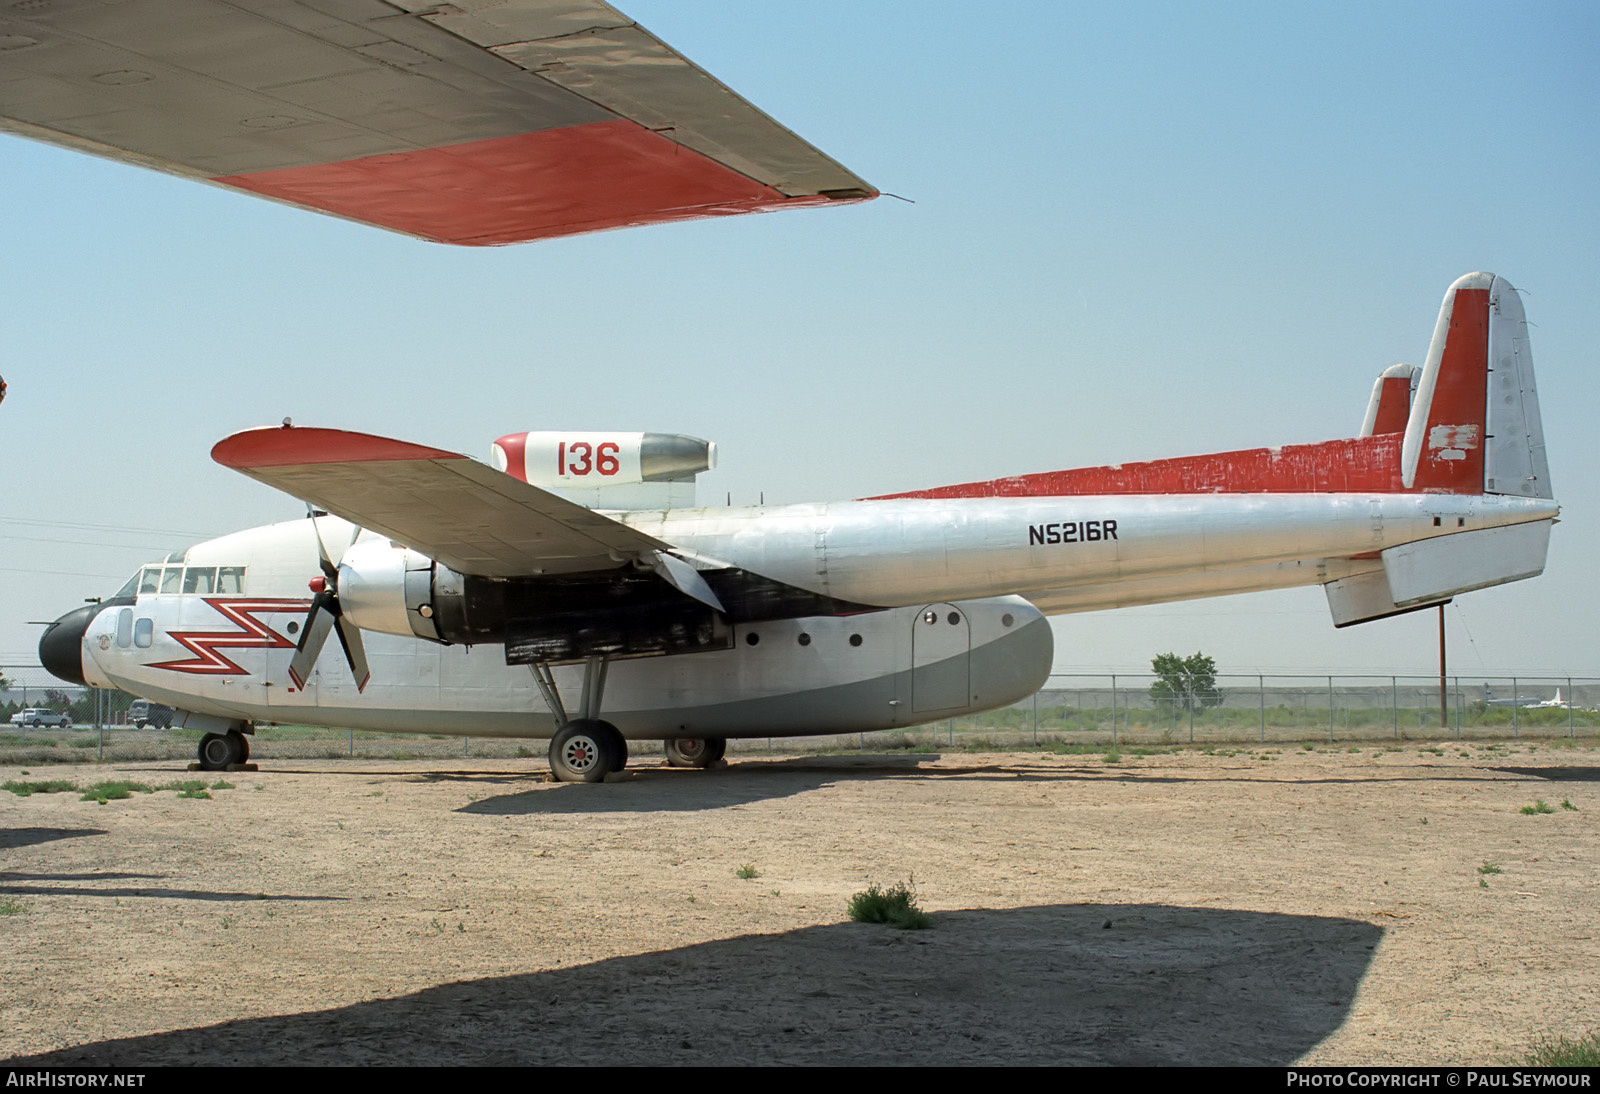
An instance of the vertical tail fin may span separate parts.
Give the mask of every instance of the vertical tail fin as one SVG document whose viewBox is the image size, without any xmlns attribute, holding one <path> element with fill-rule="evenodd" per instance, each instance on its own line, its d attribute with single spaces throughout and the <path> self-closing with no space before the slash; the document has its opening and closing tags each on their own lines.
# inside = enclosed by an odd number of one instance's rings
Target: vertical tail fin
<svg viewBox="0 0 1600 1094">
<path fill-rule="evenodd" d="M 1397 364 L 1386 369 L 1375 383 L 1359 437 L 1405 432 L 1410 411 L 1412 379 L 1416 369 L 1413 365 Z"/>
<path fill-rule="evenodd" d="M 1472 273 L 1457 280 L 1446 293 L 1406 427 L 1401 456 L 1404 487 L 1444 493 L 1496 493 L 1552 499 L 1525 318 L 1517 292 L 1507 281 L 1488 273 Z"/>
</svg>

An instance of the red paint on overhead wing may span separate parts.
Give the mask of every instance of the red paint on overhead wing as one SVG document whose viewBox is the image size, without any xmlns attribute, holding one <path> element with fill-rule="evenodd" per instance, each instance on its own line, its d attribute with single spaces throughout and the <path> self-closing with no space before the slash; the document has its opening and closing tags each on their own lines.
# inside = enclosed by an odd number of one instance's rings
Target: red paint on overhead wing
<svg viewBox="0 0 1600 1094">
<path fill-rule="evenodd" d="M 508 244 L 630 226 L 763 210 L 783 206 L 832 203 L 819 195 L 791 198 L 633 122 L 620 119 L 414 151 L 386 154 L 341 162 L 215 178 L 214 182 L 438 242 L 474 245 Z"/>
<path fill-rule="evenodd" d="M 1400 476 L 1401 434 L 1392 434 L 1108 466 L 1046 472 L 882 496 L 886 498 L 930 498 L 1246 493 L 1403 492 Z"/>
<path fill-rule="evenodd" d="M 334 429 L 281 427 L 249 430 L 225 438 L 213 447 L 211 454 L 215 462 L 234 469 L 387 461 L 426 460 L 466 460 L 459 454 L 382 437 Z"/>
</svg>

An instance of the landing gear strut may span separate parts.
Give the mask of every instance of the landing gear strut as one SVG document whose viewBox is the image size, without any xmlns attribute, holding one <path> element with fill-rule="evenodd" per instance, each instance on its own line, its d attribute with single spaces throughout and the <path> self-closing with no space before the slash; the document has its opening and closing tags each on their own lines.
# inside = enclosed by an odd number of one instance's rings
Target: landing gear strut
<svg viewBox="0 0 1600 1094">
<path fill-rule="evenodd" d="M 587 659 L 580 703 L 580 718 L 569 718 L 547 663 L 537 663 L 530 666 L 540 691 L 560 727 L 551 740 L 548 756 L 552 775 L 561 782 L 602 782 L 608 774 L 624 769 L 628 759 L 627 743 L 618 729 L 599 717 L 608 663 L 606 657 L 597 656 Z"/>
<path fill-rule="evenodd" d="M 726 738 L 678 738 L 664 741 L 667 762 L 670 767 L 691 767 L 706 768 L 720 761 L 725 754 Z"/>
</svg>

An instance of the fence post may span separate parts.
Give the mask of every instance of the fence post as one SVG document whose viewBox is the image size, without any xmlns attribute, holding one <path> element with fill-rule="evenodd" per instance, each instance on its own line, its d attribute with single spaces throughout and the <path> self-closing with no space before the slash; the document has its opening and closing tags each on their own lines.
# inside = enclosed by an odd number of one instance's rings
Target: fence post
<svg viewBox="0 0 1600 1094">
<path fill-rule="evenodd" d="M 1258 697 L 1260 721 L 1260 739 L 1263 744 L 1265 743 L 1265 708 L 1264 685 L 1264 675 L 1258 674 Z"/>
<path fill-rule="evenodd" d="M 1399 740 L 1398 717 L 1398 696 L 1397 677 L 1391 676 L 1392 725 L 1394 736 L 1397 741 Z"/>
<path fill-rule="evenodd" d="M 1567 679 L 1567 697 L 1568 717 L 1569 739 L 1572 739 L 1574 735 L 1573 708 L 1574 701 L 1571 680 L 1570 676 Z"/>
<path fill-rule="evenodd" d="M 1112 706 L 1111 710 L 1112 716 L 1112 743 L 1115 747 L 1117 740 L 1117 702 L 1118 696 L 1117 679 L 1116 674 L 1112 674 L 1111 678 L 1112 688 Z"/>
<path fill-rule="evenodd" d="M 1520 738 L 1520 699 L 1517 678 L 1513 676 L 1513 708 L 1514 730 L 1514 738 Z"/>
<path fill-rule="evenodd" d="M 1330 707 L 1329 711 L 1328 734 L 1328 738 L 1330 745 L 1334 742 L 1334 701 L 1333 679 L 1331 675 L 1328 678 L 1328 692 Z"/>
<path fill-rule="evenodd" d="M 1032 697 L 1032 714 L 1033 742 L 1036 747 L 1038 743 L 1038 692 L 1036 691 Z"/>
</svg>

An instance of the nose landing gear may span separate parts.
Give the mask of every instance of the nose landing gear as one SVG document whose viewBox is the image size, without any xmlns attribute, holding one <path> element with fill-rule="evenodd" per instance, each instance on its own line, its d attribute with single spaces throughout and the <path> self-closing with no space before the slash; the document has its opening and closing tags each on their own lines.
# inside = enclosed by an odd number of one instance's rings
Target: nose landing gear
<svg viewBox="0 0 1600 1094">
<path fill-rule="evenodd" d="M 224 771 L 247 762 L 249 757 L 249 744 L 246 736 L 237 730 L 230 730 L 224 734 L 208 733 L 202 736 L 198 746 L 198 769 L 208 771 Z"/>
</svg>

